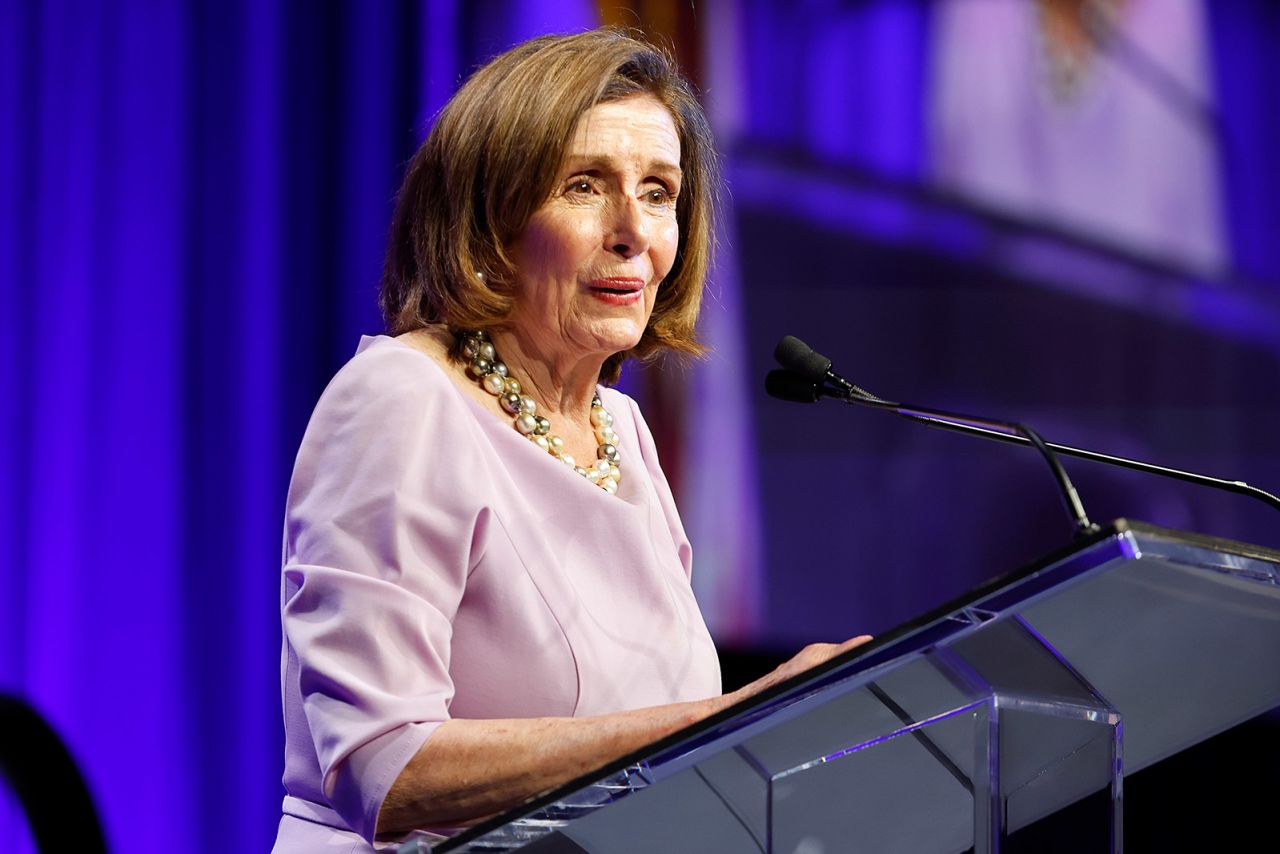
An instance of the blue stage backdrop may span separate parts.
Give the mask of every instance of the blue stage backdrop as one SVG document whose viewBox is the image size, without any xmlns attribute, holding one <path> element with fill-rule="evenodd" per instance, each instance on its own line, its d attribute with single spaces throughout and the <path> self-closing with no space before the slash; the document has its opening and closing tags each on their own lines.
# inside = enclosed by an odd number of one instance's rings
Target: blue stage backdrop
<svg viewBox="0 0 1280 854">
<path fill-rule="evenodd" d="M 0 0 L 0 690 L 24 697 L 52 722 L 82 765 L 115 851 L 268 851 L 279 814 L 282 737 L 279 706 L 278 552 L 283 501 L 294 451 L 320 389 L 364 334 L 380 330 L 375 303 L 383 240 L 401 170 L 439 107 L 474 64 L 524 37 L 596 25 L 606 4 L 575 0 L 435 0 L 361 3 Z M 732 2 L 710 8 L 672 1 L 628 4 L 680 13 L 705 52 L 715 117 L 729 145 L 784 142 L 848 168 L 894 198 L 927 172 L 923 118 L 932 2 Z M 883 264 L 877 307 L 892 303 L 894 204 L 888 233 L 849 234 L 837 169 L 802 188 L 794 169 L 734 155 L 744 203 L 739 243 L 725 241 L 744 283 L 738 338 L 818 314 L 840 280 L 792 288 L 787 277 L 835 267 L 828 234 Z M 1280 114 L 1274 108 L 1280 17 L 1269 0 L 1212 4 L 1212 56 L 1221 125 L 1230 247 L 1234 266 L 1259 294 L 1280 276 L 1275 236 L 1280 225 Z M 842 424 L 807 439 L 797 417 L 752 404 L 774 502 L 799 494 L 826 510 L 859 491 L 858 529 L 891 539 L 915 495 L 875 495 L 873 481 L 850 486 L 820 447 Z M 869 589 L 845 602 L 840 582 L 801 589 L 792 549 L 771 570 L 772 601 L 732 633 L 738 641 L 806 639 L 840 620 L 862 619 L 888 598 L 905 612 L 959 582 L 899 572 L 895 590 Z M 884 344 L 919 341 L 926 354 L 904 346 L 894 396 L 914 378 L 946 379 L 968 346 L 944 312 L 979 289 L 953 291 L 922 264 L 930 300 L 892 318 L 871 317 Z M 939 461 L 936 444 L 882 456 L 907 441 L 884 430 L 861 452 L 873 477 L 894 460 L 923 476 L 981 484 L 983 472 Z M 0 785 L 0 851 L 28 848 L 16 805 Z M 750 355 L 724 372 L 732 381 L 755 384 L 772 341 L 750 341 Z M 982 231 L 933 234 L 937 254 L 981 254 Z M 830 549 L 804 530 L 814 554 L 801 571 L 833 574 Z M 1257 457 L 1275 461 L 1274 441 L 1249 428 Z M 1074 424 L 1070 400 L 1048 393 L 1047 410 Z M 1228 424 L 1237 426 L 1246 407 L 1232 385 Z M 787 252 L 810 244 L 821 265 Z M 1274 415 L 1277 388 L 1256 390 Z M 1214 289 L 1182 290 L 1215 305 Z M 1024 375 L 1022 387 L 1063 387 Z M 779 549 L 788 536 L 779 533 L 761 548 Z M 810 468 L 783 467 L 789 452 Z M 733 293 L 710 307 L 739 304 Z"/>
</svg>

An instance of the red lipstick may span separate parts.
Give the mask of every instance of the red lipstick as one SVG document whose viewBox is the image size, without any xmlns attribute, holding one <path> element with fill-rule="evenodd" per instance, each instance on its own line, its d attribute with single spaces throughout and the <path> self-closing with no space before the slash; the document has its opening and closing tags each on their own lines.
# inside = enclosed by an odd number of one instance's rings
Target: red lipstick
<svg viewBox="0 0 1280 854">
<path fill-rule="evenodd" d="M 640 301 L 645 285 L 644 280 L 634 277 L 605 277 L 593 280 L 589 284 L 589 290 L 593 296 L 607 303 L 617 305 L 627 305 Z"/>
</svg>

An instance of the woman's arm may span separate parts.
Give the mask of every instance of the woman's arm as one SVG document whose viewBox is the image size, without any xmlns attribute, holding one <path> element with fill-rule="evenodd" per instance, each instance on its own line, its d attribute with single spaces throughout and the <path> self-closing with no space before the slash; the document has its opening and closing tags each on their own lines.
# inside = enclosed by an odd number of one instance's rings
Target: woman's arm
<svg viewBox="0 0 1280 854">
<path fill-rule="evenodd" d="M 546 790 L 703 719 L 870 639 L 861 635 L 842 644 L 812 644 L 780 667 L 737 691 L 714 698 L 591 717 L 490 720 L 450 720 L 440 725 L 397 777 L 382 804 L 377 823 L 378 834 L 423 827 L 456 825 L 500 812 Z"/>
</svg>

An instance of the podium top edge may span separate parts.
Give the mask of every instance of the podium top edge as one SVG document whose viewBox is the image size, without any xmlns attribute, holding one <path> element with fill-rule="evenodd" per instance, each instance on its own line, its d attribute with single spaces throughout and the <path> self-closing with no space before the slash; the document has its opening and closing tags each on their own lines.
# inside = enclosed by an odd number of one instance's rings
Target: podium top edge
<svg viewBox="0 0 1280 854">
<path fill-rule="evenodd" d="M 1164 528 L 1137 520 L 1120 518 L 1113 521 L 1103 528 L 1100 539 L 1104 539 L 1110 535 L 1131 533 L 1143 538 L 1152 538 L 1184 544 L 1217 552 L 1271 563 L 1280 564 L 1280 550 L 1260 545 L 1203 534 Z"/>
</svg>

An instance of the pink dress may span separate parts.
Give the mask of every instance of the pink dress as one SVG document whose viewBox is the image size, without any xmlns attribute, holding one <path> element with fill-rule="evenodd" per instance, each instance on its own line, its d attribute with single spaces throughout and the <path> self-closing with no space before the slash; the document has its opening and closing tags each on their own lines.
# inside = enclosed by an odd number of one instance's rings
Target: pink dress
<svg viewBox="0 0 1280 854">
<path fill-rule="evenodd" d="M 467 396 L 432 358 L 392 338 L 364 338 L 356 355 L 336 376 L 318 402 L 298 454 L 287 501 L 282 584 L 282 686 L 286 738 L 283 813 L 274 852 L 369 852 L 380 803 L 402 769 L 440 723 L 448 719 L 592 715 L 714 696 L 721 691 L 717 655 L 690 588 L 690 549 L 648 431 L 633 401 L 611 388 L 599 392 L 621 438 L 624 477 L 616 497 L 607 494 L 519 435 L 509 421 Z"/>
</svg>

